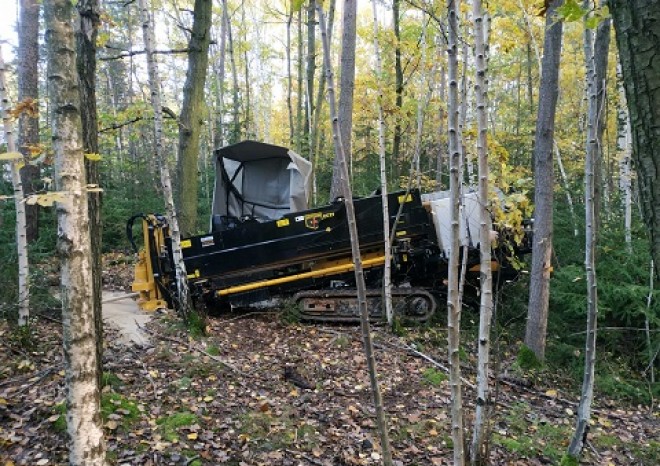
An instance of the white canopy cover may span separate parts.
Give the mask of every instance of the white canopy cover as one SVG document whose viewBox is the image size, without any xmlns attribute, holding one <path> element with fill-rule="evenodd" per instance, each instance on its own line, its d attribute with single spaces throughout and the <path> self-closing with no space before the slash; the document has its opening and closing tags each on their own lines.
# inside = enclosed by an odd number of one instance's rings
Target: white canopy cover
<svg viewBox="0 0 660 466">
<path fill-rule="evenodd" d="M 239 218 L 248 216 L 262 222 L 281 218 L 283 215 L 307 209 L 311 190 L 311 163 L 287 148 L 250 140 L 216 149 L 216 175 L 212 211 L 212 215 L 231 216 Z"/>
</svg>

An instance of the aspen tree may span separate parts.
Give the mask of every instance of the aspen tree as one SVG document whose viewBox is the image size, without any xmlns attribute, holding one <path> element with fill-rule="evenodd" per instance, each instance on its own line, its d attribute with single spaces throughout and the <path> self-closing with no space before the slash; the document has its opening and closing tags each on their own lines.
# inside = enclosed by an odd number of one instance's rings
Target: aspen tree
<svg viewBox="0 0 660 466">
<path fill-rule="evenodd" d="M 181 238 L 176 210 L 174 206 L 173 193 L 169 168 L 163 144 L 163 123 L 162 100 L 158 67 L 154 52 L 154 35 L 150 12 L 148 7 L 147 0 L 138 0 L 138 5 L 143 31 L 143 37 L 147 60 L 151 102 L 154 113 L 154 123 L 155 155 L 161 177 L 161 181 L 172 242 L 172 252 L 178 295 L 178 309 L 187 320 L 191 310 L 191 306 L 185 266 L 183 259 L 181 245 Z"/>
<path fill-rule="evenodd" d="M 554 178 L 553 147 L 556 109 L 559 89 L 558 82 L 562 41 L 563 22 L 557 18 L 556 10 L 564 0 L 551 0 L 546 11 L 546 25 L 539 95 L 538 115 L 536 125 L 534 151 L 535 195 L 534 202 L 535 207 L 529 301 L 525 338 L 525 343 L 535 354 L 539 360 L 544 360 L 545 354 L 549 297 L 549 284 L 552 267 Z"/>
<path fill-rule="evenodd" d="M 88 210 L 88 196 L 85 180 L 84 154 L 81 124 L 79 82 L 76 73 L 76 59 L 73 26 L 73 6 L 69 0 L 51 0 L 43 4 L 46 29 L 45 39 L 48 55 L 48 89 L 53 148 L 55 156 L 55 181 L 59 194 L 57 205 L 58 225 L 57 249 L 61 260 L 61 288 L 66 399 L 67 430 L 69 437 L 69 461 L 70 465 L 105 465 L 105 449 L 100 408 L 100 388 L 97 377 L 97 354 L 95 347 L 97 337 L 93 311 L 94 303 L 92 278 L 93 272 Z"/>
<path fill-rule="evenodd" d="M 9 115 L 9 101 L 7 92 L 5 74 L 6 70 L 0 47 L 0 90 L 1 112 L 4 128 L 4 134 L 7 145 L 7 151 L 9 155 L 15 157 L 11 162 L 11 174 L 16 214 L 16 240 L 18 263 L 18 325 L 22 327 L 27 325 L 29 320 L 30 299 L 29 290 L 29 265 L 27 243 L 27 226 L 24 194 L 19 165 L 23 161 L 23 157 L 16 156 L 17 150 L 14 140 L 13 125 Z"/>
<path fill-rule="evenodd" d="M 450 165 L 450 205 L 451 243 L 448 267 L 449 272 L 448 281 L 448 351 L 450 363 L 452 438 L 454 451 L 453 455 L 454 465 L 459 466 L 464 465 L 463 423 L 462 414 L 462 394 L 460 360 L 459 351 L 460 337 L 461 297 L 459 291 L 459 278 L 460 232 L 459 220 L 461 205 L 460 193 L 461 189 L 461 143 L 459 134 L 458 73 L 458 13 L 460 9 L 460 0 L 448 0 L 448 64 L 449 86 L 448 113 L 448 134 Z"/>
<path fill-rule="evenodd" d="M 596 237 L 595 194 L 595 176 L 596 154 L 598 150 L 598 102 L 594 50 L 594 38 L 593 31 L 585 23 L 584 32 L 584 48 L 586 67 L 588 98 L 587 131 L 585 169 L 585 264 L 587 283 L 587 329 L 585 349 L 585 363 L 582 390 L 577 415 L 576 428 L 568 449 L 568 455 L 575 458 L 579 457 L 584 445 L 591 415 L 591 407 L 593 400 L 596 354 L 596 341 L 598 308 L 595 254 L 596 246 L 595 241 Z M 585 0 L 585 9 L 590 10 L 593 5 L 591 1 Z M 585 18 L 585 22 L 590 17 L 589 13 Z"/>
<path fill-rule="evenodd" d="M 489 178 L 487 135 L 487 96 L 488 88 L 486 56 L 488 45 L 486 41 L 481 0 L 472 0 L 472 13 L 474 25 L 475 55 L 476 74 L 474 87 L 476 100 L 478 172 L 479 181 L 478 190 L 480 213 L 479 241 L 480 245 L 480 312 L 478 345 L 477 390 L 476 409 L 470 460 L 473 465 L 484 463 L 484 432 L 490 404 L 489 386 L 490 342 L 490 331 L 493 308 L 492 275 L 491 268 L 491 216 L 488 208 Z"/>
<path fill-rule="evenodd" d="M 321 6 L 317 4 L 317 9 L 322 38 L 323 52 L 323 59 L 328 89 L 328 99 L 330 115 L 332 126 L 335 154 L 340 164 L 340 178 L 345 205 L 353 259 L 354 265 L 361 325 L 365 354 L 375 407 L 377 425 L 379 429 L 383 462 L 384 466 L 392 466 L 392 462 L 387 423 L 377 377 L 377 372 L 370 327 L 366 296 L 366 290 L 354 207 L 346 158 L 342 144 L 341 132 L 338 120 L 335 101 L 333 72 L 331 67 L 329 42 L 327 37 L 324 13 Z"/>
<path fill-rule="evenodd" d="M 392 291 L 391 278 L 391 261 L 390 222 L 388 198 L 387 178 L 386 171 L 385 120 L 383 108 L 383 91 L 381 82 L 382 76 L 382 63 L 378 36 L 379 31 L 376 0 L 372 0 L 374 44 L 374 52 L 376 64 L 376 77 L 378 89 L 379 145 L 379 159 L 383 221 L 384 247 L 384 256 L 383 289 L 385 313 L 388 325 L 392 327 L 393 321 Z"/>
</svg>

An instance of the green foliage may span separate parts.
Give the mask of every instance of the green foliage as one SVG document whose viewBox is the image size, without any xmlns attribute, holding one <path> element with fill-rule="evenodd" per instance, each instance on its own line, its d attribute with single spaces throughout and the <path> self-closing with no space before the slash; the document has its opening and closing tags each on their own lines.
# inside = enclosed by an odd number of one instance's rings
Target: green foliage
<svg viewBox="0 0 660 466">
<path fill-rule="evenodd" d="M 156 422 L 164 439 L 169 442 L 176 442 L 179 438 L 178 430 L 182 427 L 190 426 L 198 422 L 197 416 L 187 411 L 174 413 L 167 417 L 158 419 Z"/>
<path fill-rule="evenodd" d="M 542 368 L 542 363 L 536 356 L 536 355 L 530 348 L 523 344 L 520 348 L 517 357 L 517 364 L 522 370 L 527 371 L 538 369 Z"/>
<path fill-rule="evenodd" d="M 282 302 L 281 308 L 281 312 L 279 314 L 279 322 L 285 325 L 290 325 L 300 323 L 302 317 L 301 312 L 300 306 L 292 300 L 286 300 Z"/>
<path fill-rule="evenodd" d="M 115 388 L 123 384 L 122 380 L 115 374 L 110 372 L 104 371 L 102 375 L 102 388 L 107 386 Z"/>
<path fill-rule="evenodd" d="M 442 372 L 435 369 L 431 367 L 424 370 L 422 375 L 424 383 L 434 386 L 438 386 L 447 380 L 447 376 Z"/>
<path fill-rule="evenodd" d="M 140 412 L 136 403 L 117 393 L 103 393 L 101 397 L 101 413 L 103 421 L 106 422 L 111 414 L 117 414 L 121 415 L 120 420 L 120 425 L 125 428 L 127 428 L 140 418 Z"/>
<path fill-rule="evenodd" d="M 530 459 L 546 457 L 556 464 L 562 457 L 572 430 L 571 426 L 565 425 L 552 425 L 537 415 L 527 403 L 515 403 L 510 411 L 504 414 L 500 423 L 507 429 L 493 434 L 493 442 L 503 447 L 518 456 Z"/>
<path fill-rule="evenodd" d="M 566 454 L 561 459 L 560 466 L 579 466 L 579 460 L 576 458 L 570 455 Z"/>
<path fill-rule="evenodd" d="M 202 337 L 206 335 L 206 330 L 207 324 L 206 317 L 203 313 L 196 311 L 192 311 L 186 315 L 185 319 L 186 325 L 190 334 L 194 338 L 198 338 Z"/>
</svg>

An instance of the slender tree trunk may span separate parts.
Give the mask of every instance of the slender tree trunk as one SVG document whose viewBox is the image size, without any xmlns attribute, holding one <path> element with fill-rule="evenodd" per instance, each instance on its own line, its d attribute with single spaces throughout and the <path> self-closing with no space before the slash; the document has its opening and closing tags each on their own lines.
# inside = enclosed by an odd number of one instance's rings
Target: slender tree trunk
<svg viewBox="0 0 660 466">
<path fill-rule="evenodd" d="M 596 109 L 598 121 L 596 132 L 597 149 L 594 155 L 594 188 L 595 234 L 597 239 L 601 226 L 601 214 L 603 205 L 608 211 L 608 184 L 604 182 L 604 160 L 603 156 L 604 150 L 603 138 L 607 122 L 606 109 L 607 75 L 611 22 L 611 18 L 605 18 L 599 24 L 596 30 L 594 42 L 595 91 L 597 96 Z"/>
<path fill-rule="evenodd" d="M 18 165 L 24 158 L 19 158 L 11 161 L 11 173 L 16 214 L 16 235 L 18 266 L 18 325 L 22 327 L 27 325 L 29 320 L 30 301 L 29 286 L 29 268 L 26 230 L 27 226 L 23 187 Z M 2 106 L 0 110 L 4 126 L 4 138 L 7 145 L 7 151 L 12 154 L 17 152 L 14 140 L 13 126 L 9 114 L 9 102 L 5 78 L 6 70 L 1 48 L 0 49 L 0 102 Z"/>
<path fill-rule="evenodd" d="M 173 193 L 168 162 L 164 147 L 162 102 L 159 73 L 153 46 L 154 40 L 153 24 L 148 6 L 147 0 L 138 0 L 138 6 L 142 23 L 144 44 L 146 53 L 152 106 L 154 113 L 154 126 L 155 154 L 161 176 L 161 182 L 172 242 L 172 252 L 178 296 L 176 306 L 184 318 L 188 318 L 192 309 L 187 281 L 187 275 L 181 249 L 181 236 L 176 211 L 174 206 Z"/>
<path fill-rule="evenodd" d="M 178 193 L 181 234 L 185 237 L 193 235 L 196 231 L 198 212 L 198 166 L 201 130 L 205 111 L 204 95 L 208 64 L 208 56 L 210 41 L 210 32 L 212 13 L 212 0 L 195 0 L 194 5 L 192 30 L 188 47 L 188 67 L 183 92 L 183 102 L 179 119 L 178 166 Z"/>
<path fill-rule="evenodd" d="M 485 442 L 485 429 L 490 405 L 489 380 L 490 350 L 490 333 L 493 310 L 491 258 L 491 217 L 489 209 L 489 178 L 487 132 L 487 94 L 488 88 L 486 56 L 488 44 L 485 40 L 484 21 L 481 0 L 472 0 L 472 13 L 474 24 L 475 52 L 475 87 L 477 122 L 477 143 L 479 183 L 478 190 L 480 210 L 480 227 L 479 231 L 480 253 L 480 313 L 478 345 L 477 388 L 476 408 L 471 453 L 471 464 L 475 465 L 484 463 L 487 457 L 484 450 Z"/>
<path fill-rule="evenodd" d="M 579 236 L 579 232 L 578 227 L 571 191 L 568 181 L 567 175 L 562 161 L 561 155 L 558 144 L 554 140 L 553 143 L 554 150 L 556 157 L 559 170 L 564 188 L 565 193 L 571 216 L 575 238 Z"/>
<path fill-rule="evenodd" d="M 344 0 L 343 31 L 341 55 L 339 109 L 338 116 L 342 139 L 341 143 L 349 164 L 352 160 L 352 126 L 353 96 L 355 84 L 355 58 L 356 42 L 357 0 Z M 333 165 L 333 174 L 330 195 L 330 201 L 334 200 L 342 191 L 340 161 L 336 156 Z"/>
<path fill-rule="evenodd" d="M 96 329 L 94 320 L 93 269 L 89 224 L 80 107 L 79 81 L 76 75 L 76 60 L 73 25 L 73 6 L 69 0 L 52 0 L 44 3 L 44 12 L 46 27 L 45 41 L 48 52 L 48 92 L 51 112 L 52 138 L 55 160 L 56 183 L 58 190 L 64 193 L 64 199 L 57 202 L 58 224 L 58 239 L 57 248 L 61 261 L 61 287 L 65 376 L 67 388 L 67 429 L 69 436 L 69 464 L 74 465 L 105 465 L 105 450 L 100 409 L 100 388 L 97 377 Z"/>
<path fill-rule="evenodd" d="M 287 103 L 289 127 L 289 144 L 292 148 L 294 144 L 294 117 L 292 99 L 292 89 L 293 85 L 292 83 L 291 54 L 291 28 L 293 17 L 293 8 L 292 4 L 288 13 L 286 27 L 286 47 L 285 51 L 286 55 L 287 71 Z"/>
<path fill-rule="evenodd" d="M 226 23 L 229 56 L 232 70 L 233 89 L 232 87 L 233 105 L 232 111 L 233 119 L 232 130 L 229 136 L 228 142 L 231 144 L 238 142 L 241 137 L 240 110 L 239 99 L 239 92 L 238 73 L 234 49 L 234 44 L 232 32 L 231 19 L 227 12 Z"/>
<path fill-rule="evenodd" d="M 100 24 L 99 5 L 98 0 L 79 0 L 77 4 L 78 15 L 76 27 L 77 66 L 78 76 L 80 83 L 80 108 L 82 128 L 83 146 L 84 152 L 96 154 L 100 152 L 98 140 L 98 124 L 96 100 L 96 43 Z M 94 304 L 94 319 L 97 337 L 96 343 L 97 361 L 98 365 L 97 374 L 98 382 L 101 386 L 103 370 L 102 364 L 103 348 L 102 291 L 102 221 L 101 217 L 102 199 L 100 189 L 89 193 L 88 203 L 90 232 L 92 256 L 92 272 Z M 100 185 L 99 163 L 85 158 L 86 179 L 89 185 Z"/>
<path fill-rule="evenodd" d="M 448 63 L 449 85 L 448 114 L 448 134 L 450 161 L 450 198 L 451 246 L 448 267 L 449 271 L 448 282 L 448 351 L 450 363 L 451 409 L 452 422 L 453 460 L 455 466 L 463 466 L 464 460 L 461 372 L 459 351 L 460 339 L 461 297 L 459 293 L 459 273 L 460 237 L 459 219 L 461 204 L 461 175 L 460 171 L 461 145 L 459 129 L 458 80 L 458 13 L 460 9 L 460 0 L 448 0 Z"/>
<path fill-rule="evenodd" d="M 316 36 L 315 32 L 316 26 L 316 21 L 315 10 L 316 4 L 315 0 L 309 0 L 309 4 L 307 8 L 307 62 L 306 71 L 305 100 L 306 104 L 305 111 L 306 116 L 303 129 L 303 137 L 307 145 L 308 156 L 309 160 L 313 160 L 313 147 L 312 120 L 314 113 L 314 83 L 316 67 Z"/>
<path fill-rule="evenodd" d="M 446 109 L 441 107 L 439 111 L 439 126 L 438 130 L 439 140 L 439 146 L 436 164 L 436 190 L 442 189 L 442 175 L 444 168 L 444 159 L 448 156 L 445 149 L 446 145 L 446 137 L 447 131 L 445 121 L 447 117 L 447 113 Z M 440 97 L 439 95 L 440 102 L 447 102 L 446 95 L 446 73 L 445 68 L 443 65 L 440 71 Z"/>
<path fill-rule="evenodd" d="M 302 8 L 298 9 L 297 28 L 298 47 L 297 78 L 297 95 L 296 118 L 296 129 L 295 134 L 296 146 L 298 153 L 302 153 L 303 145 L 302 130 L 303 132 L 303 104 L 304 100 L 303 83 L 303 59 L 304 49 L 302 23 Z"/>
<path fill-rule="evenodd" d="M 534 352 L 538 359 L 543 360 L 545 355 L 549 293 L 549 282 L 552 265 L 554 179 L 553 150 L 555 116 L 558 94 L 558 77 L 559 73 L 563 23 L 556 16 L 556 10 L 562 4 L 562 0 L 552 0 L 546 12 L 546 27 L 539 96 L 539 104 L 535 136 L 534 156 L 535 176 L 535 215 L 529 301 L 525 340 L 525 344 Z"/>
<path fill-rule="evenodd" d="M 623 83 L 619 78 L 619 123 L 620 129 L 618 141 L 619 149 L 623 151 L 623 155 L 620 162 L 620 178 L 619 185 L 623 195 L 624 213 L 624 230 L 626 246 L 629 253 L 633 253 L 632 244 L 632 141 L 630 123 L 626 98 Z M 620 74 L 620 65 L 617 72 Z"/>
<path fill-rule="evenodd" d="M 216 131 L 214 135 L 214 144 L 215 148 L 219 148 L 223 146 L 224 142 L 224 118 L 225 110 L 224 97 L 225 89 L 226 59 L 226 45 L 228 18 L 227 5 L 226 0 L 223 0 L 221 17 L 219 53 L 218 68 L 216 75 L 217 87 L 217 100 L 216 123 Z"/>
<path fill-rule="evenodd" d="M 403 165 L 400 160 L 401 156 L 402 127 L 401 125 L 403 102 L 404 83 L 403 70 L 401 58 L 401 43 L 400 20 L 400 0 L 393 0 L 392 12 L 393 14 L 393 25 L 395 37 L 395 95 L 396 93 L 395 103 L 396 109 L 394 117 L 395 121 L 394 129 L 392 153 L 393 178 L 395 183 L 398 183 L 398 179 L 400 173 L 399 167 Z"/>
<path fill-rule="evenodd" d="M 330 50 L 327 38 L 324 14 L 321 6 L 317 5 L 320 27 L 322 35 L 324 58 L 324 64 L 328 89 L 328 100 L 333 133 L 333 137 L 336 155 L 339 160 L 341 169 L 341 180 L 344 197 L 354 265 L 361 322 L 362 335 L 376 413 L 377 423 L 380 434 L 381 446 L 384 466 L 389 466 L 393 464 L 390 448 L 387 424 L 380 389 L 378 384 L 376 364 L 373 349 L 366 298 L 366 288 L 364 278 L 356 220 L 346 159 L 342 144 L 341 129 L 338 121 L 335 103 L 333 76 L 330 59 Z"/>
<path fill-rule="evenodd" d="M 585 265 L 587 280 L 587 330 L 585 350 L 585 365 L 581 396 L 577 414 L 577 419 L 575 432 L 568 448 L 568 454 L 575 458 L 579 458 L 585 442 L 591 414 L 591 406 L 593 401 L 596 355 L 596 340 L 598 308 L 595 255 L 596 245 L 596 218 L 594 194 L 596 154 L 598 150 L 598 107 L 597 82 L 594 53 L 594 42 L 593 31 L 585 26 L 584 31 L 584 47 L 586 66 L 588 97 L 587 135 L 585 171 Z M 590 10 L 594 4 L 589 0 L 585 0 L 585 9 Z"/>
<path fill-rule="evenodd" d="M 424 85 L 421 86 L 421 92 L 418 102 L 416 118 L 417 120 L 417 128 L 415 138 L 414 158 L 415 162 L 414 168 L 415 172 L 416 185 L 417 189 L 421 189 L 421 178 L 422 176 L 420 163 L 421 159 L 423 129 L 424 125 L 425 110 L 431 97 L 433 75 L 429 82 L 428 91 L 424 93 Z M 426 64 L 427 42 L 426 43 L 427 26 L 427 22 L 423 20 L 421 44 L 422 49 L 421 58 L 421 68 L 424 69 Z M 423 85 L 425 81 L 425 76 L 420 76 Z M 435 67 L 431 74 L 434 75 Z"/>
<path fill-rule="evenodd" d="M 391 327 L 393 323 L 392 288 L 391 283 L 391 262 L 390 223 L 387 180 L 386 169 L 386 154 L 385 135 L 386 131 L 383 107 L 382 70 L 382 64 L 378 37 L 379 31 L 376 0 L 372 0 L 373 23 L 374 39 L 374 53 L 376 61 L 376 74 L 378 89 L 379 143 L 379 155 L 382 209 L 383 215 L 384 249 L 385 259 L 383 277 L 383 292 L 386 318 L 389 326 Z"/>
<path fill-rule="evenodd" d="M 660 73 L 658 73 L 660 56 L 660 36 L 657 32 L 657 27 L 660 22 L 660 0 L 609 0 L 608 4 L 613 20 L 624 82 L 629 113 L 632 139 L 632 154 L 638 174 L 639 191 L 643 215 L 650 237 L 651 253 L 656 265 L 656 278 L 660 274 L 660 252 L 660 187 L 657 168 L 660 164 L 660 133 L 658 129 L 660 125 Z"/>
<path fill-rule="evenodd" d="M 39 95 L 39 74 L 38 70 L 39 54 L 39 10 L 42 2 L 38 0 L 20 0 L 20 12 L 18 28 L 18 53 L 19 57 L 17 61 L 18 75 L 18 102 L 32 101 L 36 105 Z M 18 150 L 23 154 L 26 164 L 20 169 L 21 181 L 25 195 L 34 194 L 38 187 L 40 176 L 40 169 L 37 165 L 28 163 L 30 159 L 30 146 L 37 146 L 39 142 L 39 121 L 38 114 L 34 115 L 22 112 L 19 118 L 18 133 Z M 39 204 L 25 205 L 26 217 L 26 231 L 28 244 L 37 241 L 39 234 Z"/>
<path fill-rule="evenodd" d="M 312 160 L 313 166 L 313 175 L 314 193 L 313 198 L 315 204 L 317 201 L 317 177 L 315 172 L 321 152 L 320 128 L 321 112 L 323 105 L 325 91 L 326 79 L 325 73 L 321 73 L 316 98 L 316 103 L 314 109 L 313 130 L 312 128 L 313 138 L 313 156 Z M 332 39 L 334 20 L 336 0 L 330 0 L 327 22 L 328 30 L 326 31 L 330 47 L 332 44 Z"/>
</svg>

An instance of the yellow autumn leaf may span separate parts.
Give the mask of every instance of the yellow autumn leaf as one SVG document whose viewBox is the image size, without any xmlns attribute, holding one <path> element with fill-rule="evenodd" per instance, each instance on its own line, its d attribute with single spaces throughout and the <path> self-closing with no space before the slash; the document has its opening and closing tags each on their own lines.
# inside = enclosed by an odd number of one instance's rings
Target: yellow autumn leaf
<svg viewBox="0 0 660 466">
<path fill-rule="evenodd" d="M 190 440 L 196 440 L 198 438 L 198 434 L 194 432 L 189 434 L 188 433 L 187 438 Z"/>
<path fill-rule="evenodd" d="M 15 161 L 20 160 L 24 157 L 18 152 L 8 152 L 6 153 L 0 154 L 0 161 Z"/>
<path fill-rule="evenodd" d="M 96 162 L 100 161 L 102 158 L 102 156 L 100 154 L 96 153 L 85 153 L 85 158 L 86 158 L 91 161 Z"/>
<path fill-rule="evenodd" d="M 552 389 L 545 391 L 546 396 L 553 397 L 557 397 L 557 391 L 553 389 Z"/>
<path fill-rule="evenodd" d="M 37 204 L 44 207 L 48 207 L 52 206 L 56 202 L 62 202 L 66 200 L 66 192 L 51 191 L 53 192 L 49 192 L 41 194 L 35 194 L 27 196 L 26 201 L 27 205 L 33 205 Z"/>
</svg>

